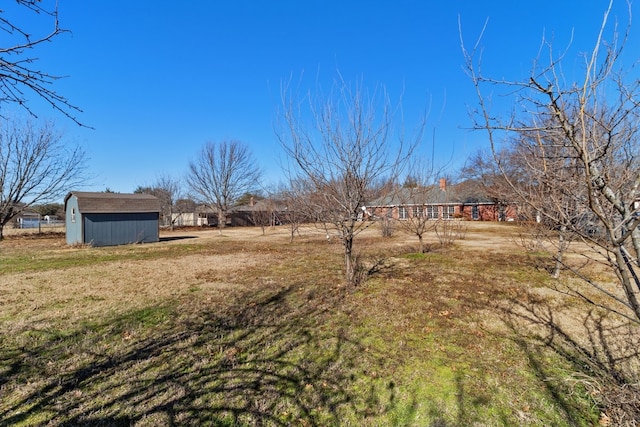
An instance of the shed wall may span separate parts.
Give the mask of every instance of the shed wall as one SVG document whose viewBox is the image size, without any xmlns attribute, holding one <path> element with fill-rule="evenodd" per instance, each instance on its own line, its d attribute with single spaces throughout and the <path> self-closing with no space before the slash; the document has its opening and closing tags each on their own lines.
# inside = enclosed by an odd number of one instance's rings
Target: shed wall
<svg viewBox="0 0 640 427">
<path fill-rule="evenodd" d="M 148 213 L 92 213 L 84 214 L 83 218 L 84 234 L 84 242 L 92 244 L 94 246 L 103 246 L 118 245 L 134 243 L 147 243 L 159 241 L 159 213 L 155 212 Z"/>
<path fill-rule="evenodd" d="M 65 210 L 66 208 L 65 216 L 66 238 L 67 244 L 80 244 L 84 243 L 83 240 L 82 225 L 81 216 L 79 212 L 77 199 L 74 195 L 67 200 Z"/>
</svg>

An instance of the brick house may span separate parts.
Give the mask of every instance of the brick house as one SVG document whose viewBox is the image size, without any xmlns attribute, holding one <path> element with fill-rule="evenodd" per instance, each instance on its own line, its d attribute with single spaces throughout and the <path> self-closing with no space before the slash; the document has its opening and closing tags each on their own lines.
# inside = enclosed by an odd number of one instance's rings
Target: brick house
<svg viewBox="0 0 640 427">
<path fill-rule="evenodd" d="M 469 193 L 468 186 L 462 185 L 447 186 L 446 179 L 441 179 L 438 186 L 418 187 L 411 188 L 403 187 L 387 196 L 367 204 L 364 209 L 366 216 L 376 218 L 388 217 L 398 220 L 403 220 L 417 216 L 424 216 L 429 219 L 439 220 L 462 219 L 480 221 L 516 221 L 518 213 L 517 205 L 501 203 L 490 199 L 477 190 Z"/>
</svg>

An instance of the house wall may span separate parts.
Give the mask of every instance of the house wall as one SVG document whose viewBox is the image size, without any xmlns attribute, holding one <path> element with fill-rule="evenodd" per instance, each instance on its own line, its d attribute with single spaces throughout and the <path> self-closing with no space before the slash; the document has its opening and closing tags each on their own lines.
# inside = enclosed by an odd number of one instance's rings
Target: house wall
<svg viewBox="0 0 640 427">
<path fill-rule="evenodd" d="M 466 205 L 459 207 L 462 213 L 462 217 L 468 220 L 491 221 L 513 221 L 517 220 L 517 206 L 513 205 L 510 205 L 502 207 L 494 204 L 480 204 L 476 205 Z M 477 206 L 477 218 L 473 218 L 473 212 L 474 206 Z"/>
<path fill-rule="evenodd" d="M 67 200 L 66 207 L 65 216 L 66 238 L 67 244 L 80 244 L 84 243 L 83 238 L 81 216 L 79 212 L 77 198 L 76 196 L 72 196 Z"/>
<path fill-rule="evenodd" d="M 429 205 L 436 207 L 438 214 L 438 219 L 444 218 L 444 210 L 448 207 L 453 207 L 453 213 L 450 214 L 450 218 L 462 218 L 467 220 L 490 221 L 512 221 L 517 220 L 517 206 L 511 205 L 501 208 L 494 204 L 456 205 L 447 204 L 449 205 Z M 367 210 L 369 217 L 372 213 L 375 218 L 381 218 L 386 216 L 396 220 L 400 220 L 400 207 L 396 206 L 392 207 L 382 207 L 368 208 Z M 413 206 L 405 206 L 407 215 L 411 216 L 413 213 Z M 474 219 L 474 206 L 477 214 Z"/>
<path fill-rule="evenodd" d="M 136 243 L 147 243 L 159 241 L 159 212 L 150 212 L 148 213 L 89 213 L 83 215 L 83 227 L 84 231 L 83 242 L 92 244 L 94 246 L 106 246 Z"/>
<path fill-rule="evenodd" d="M 195 226 L 200 225 L 198 222 L 198 218 L 197 214 L 192 212 L 188 213 L 172 213 L 172 220 L 175 226 Z"/>
<path fill-rule="evenodd" d="M 389 217 L 396 220 L 401 220 L 401 207 L 397 206 L 392 207 L 382 207 L 368 208 L 367 212 L 370 217 L 372 213 L 375 218 Z M 455 205 L 435 205 L 438 213 L 438 219 L 443 217 L 445 209 L 449 206 L 453 208 L 453 213 L 451 213 L 451 218 L 456 218 L 460 216 L 461 212 L 461 206 Z M 414 205 L 409 205 L 404 207 L 407 216 L 413 216 Z M 426 209 L 423 205 L 422 210 Z"/>
<path fill-rule="evenodd" d="M 498 221 L 500 217 L 499 208 L 495 205 L 465 205 L 461 207 L 462 217 L 467 220 L 484 221 Z M 474 209 L 476 214 L 474 218 Z"/>
<path fill-rule="evenodd" d="M 227 223 L 231 226 L 255 226 L 254 216 L 253 218 L 253 212 L 247 211 L 241 211 L 239 212 L 233 212 L 228 214 L 228 218 Z"/>
</svg>

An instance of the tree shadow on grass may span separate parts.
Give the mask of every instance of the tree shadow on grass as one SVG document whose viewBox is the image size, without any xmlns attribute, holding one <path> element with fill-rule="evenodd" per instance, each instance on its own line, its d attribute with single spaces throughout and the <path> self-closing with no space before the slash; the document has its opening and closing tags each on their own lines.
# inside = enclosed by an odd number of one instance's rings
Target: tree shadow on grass
<svg viewBox="0 0 640 427">
<path fill-rule="evenodd" d="M 287 288 L 268 291 L 259 297 L 246 295 L 223 307 L 203 301 L 189 300 L 182 308 L 156 306 L 130 312 L 100 323 L 88 324 L 71 331 L 46 331 L 23 345 L 5 343 L 0 350 L 0 375 L 3 379 L 0 394 L 0 424 L 55 425 L 306 425 L 338 425 L 344 413 L 363 418 L 370 414 L 379 414 L 392 409 L 394 388 L 386 388 L 386 398 L 367 401 L 353 391 L 352 384 L 359 371 L 363 350 L 359 343 L 324 321 L 331 302 L 311 301 L 301 304 L 299 296 L 289 298 L 298 291 Z"/>
<path fill-rule="evenodd" d="M 567 418 L 579 424 L 586 419 L 604 425 L 635 426 L 640 423 L 640 346 L 640 327 L 621 318 L 613 313 L 598 309 L 587 309 L 580 311 L 571 308 L 565 309 L 529 292 L 517 299 L 512 299 L 505 305 L 500 306 L 505 324 L 513 334 L 513 340 L 524 353 L 534 374 L 544 383 L 548 393 Z M 549 353 L 560 357 L 569 368 L 565 371 L 550 363 Z"/>
<path fill-rule="evenodd" d="M 184 236 L 167 236 L 161 237 L 159 238 L 159 242 L 165 242 L 176 241 L 180 240 L 193 239 L 197 238 L 197 236 L 191 236 L 188 235 Z"/>
</svg>

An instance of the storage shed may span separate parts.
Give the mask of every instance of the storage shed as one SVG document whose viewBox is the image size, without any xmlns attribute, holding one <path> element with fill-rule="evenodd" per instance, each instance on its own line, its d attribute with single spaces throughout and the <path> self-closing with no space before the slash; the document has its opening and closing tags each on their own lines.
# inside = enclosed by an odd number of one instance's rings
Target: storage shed
<svg viewBox="0 0 640 427">
<path fill-rule="evenodd" d="M 160 201 L 155 196 L 144 194 L 100 193 L 95 192 L 71 192 L 64 199 L 66 231 L 66 240 L 68 244 L 90 244 L 94 246 L 108 246 L 135 243 L 146 243 L 159 241 L 159 225 Z"/>
</svg>

